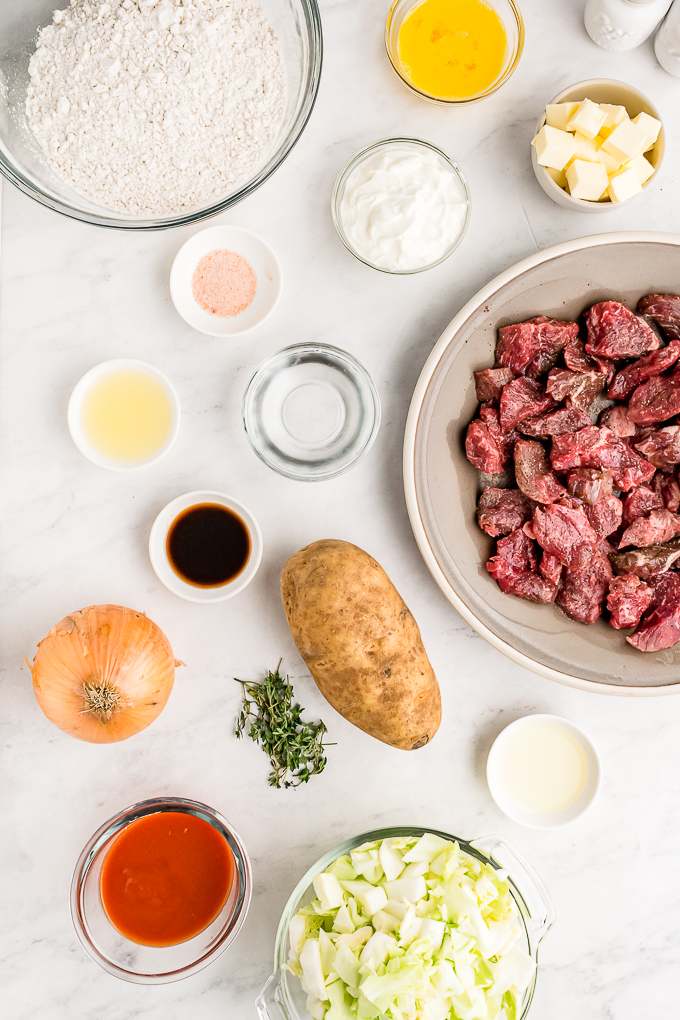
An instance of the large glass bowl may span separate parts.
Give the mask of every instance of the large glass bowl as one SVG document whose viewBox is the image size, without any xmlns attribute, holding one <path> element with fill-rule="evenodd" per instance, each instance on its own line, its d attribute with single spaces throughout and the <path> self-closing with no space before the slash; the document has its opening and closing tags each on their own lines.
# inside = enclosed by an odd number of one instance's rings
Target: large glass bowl
<svg viewBox="0 0 680 1020">
<path fill-rule="evenodd" d="M 516 905 L 523 931 L 519 944 L 537 963 L 538 946 L 555 922 L 554 907 L 541 880 L 531 865 L 501 836 L 492 835 L 469 842 L 432 828 L 410 826 L 387 828 L 363 833 L 348 840 L 324 855 L 304 876 L 293 891 L 280 920 L 275 943 L 274 972 L 263 988 L 256 1002 L 259 1020 L 311 1020 L 305 1004 L 306 996 L 299 979 L 286 968 L 289 948 L 288 930 L 291 920 L 301 907 L 311 902 L 315 895 L 312 883 L 315 876 L 327 869 L 336 859 L 355 850 L 364 843 L 392 837 L 421 836 L 427 831 L 448 840 L 458 842 L 464 852 L 495 869 L 507 872 L 510 890 Z M 525 1020 L 534 995 L 537 970 L 518 1008 L 517 1020 Z"/>
<path fill-rule="evenodd" d="M 49 24 L 55 8 L 68 6 L 66 0 L 5 0 L 0 6 L 0 172 L 23 192 L 55 211 L 97 225 L 127 229 L 157 229 L 197 222 L 221 212 L 242 200 L 271 176 L 295 145 L 310 116 L 318 90 L 322 60 L 322 40 L 320 16 L 316 0 L 261 0 L 262 7 L 282 45 L 286 74 L 287 98 L 283 121 L 267 158 L 251 177 L 209 204 L 175 215 L 138 217 L 98 205 L 69 187 L 52 169 L 28 126 L 25 111 L 29 59 L 34 51 L 39 29 Z"/>
</svg>

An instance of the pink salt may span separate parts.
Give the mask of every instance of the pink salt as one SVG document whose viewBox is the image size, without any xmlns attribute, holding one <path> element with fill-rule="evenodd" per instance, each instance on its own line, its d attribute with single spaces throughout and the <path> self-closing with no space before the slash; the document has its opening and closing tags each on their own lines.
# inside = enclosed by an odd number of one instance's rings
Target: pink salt
<svg viewBox="0 0 680 1020">
<path fill-rule="evenodd" d="M 193 295 L 198 304 L 208 313 L 220 317 L 234 317 L 246 309 L 254 299 L 257 287 L 257 278 L 250 264 L 239 254 L 226 250 L 215 250 L 204 256 L 199 262 L 194 273 L 192 284 Z"/>
</svg>

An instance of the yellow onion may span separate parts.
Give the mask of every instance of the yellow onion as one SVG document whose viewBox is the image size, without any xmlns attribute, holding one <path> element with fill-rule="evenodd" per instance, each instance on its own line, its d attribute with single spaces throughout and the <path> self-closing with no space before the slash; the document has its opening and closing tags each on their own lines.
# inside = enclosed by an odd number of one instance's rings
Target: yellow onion
<svg viewBox="0 0 680 1020">
<path fill-rule="evenodd" d="M 55 626 L 40 644 L 31 669 L 35 694 L 42 711 L 57 727 L 74 737 L 94 743 L 108 743 L 122 740 L 144 729 L 159 715 L 166 703 L 173 686 L 176 662 L 167 638 L 157 626 L 142 613 L 116 605 L 97 605 L 72 613 Z"/>
</svg>

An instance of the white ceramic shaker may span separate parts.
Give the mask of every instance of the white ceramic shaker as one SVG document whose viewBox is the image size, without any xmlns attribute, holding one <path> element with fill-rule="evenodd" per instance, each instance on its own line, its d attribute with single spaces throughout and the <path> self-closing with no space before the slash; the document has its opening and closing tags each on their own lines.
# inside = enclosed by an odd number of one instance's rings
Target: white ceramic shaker
<svg viewBox="0 0 680 1020">
<path fill-rule="evenodd" d="M 660 65 L 669 73 L 680 78 L 680 0 L 675 0 L 668 14 L 655 39 L 655 52 Z"/>
<path fill-rule="evenodd" d="M 625 51 L 635 48 L 644 42 L 652 33 L 668 10 L 672 0 L 587 0 L 584 15 L 585 28 L 592 40 L 601 47 L 610 50 Z"/>
</svg>

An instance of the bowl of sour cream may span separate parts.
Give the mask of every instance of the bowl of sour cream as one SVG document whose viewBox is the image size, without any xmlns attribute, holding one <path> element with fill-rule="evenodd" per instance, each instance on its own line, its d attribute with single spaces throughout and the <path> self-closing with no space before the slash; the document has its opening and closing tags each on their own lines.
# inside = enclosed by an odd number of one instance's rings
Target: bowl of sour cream
<svg viewBox="0 0 680 1020">
<path fill-rule="evenodd" d="M 425 271 L 446 260 L 463 240 L 470 219 L 471 203 L 467 181 L 459 166 L 444 152 L 430 143 L 415 138 L 389 138 L 380 140 L 357 153 L 344 168 L 337 179 L 332 196 L 332 217 L 339 237 L 353 255 L 368 266 L 383 272 L 401 275 Z"/>
</svg>

